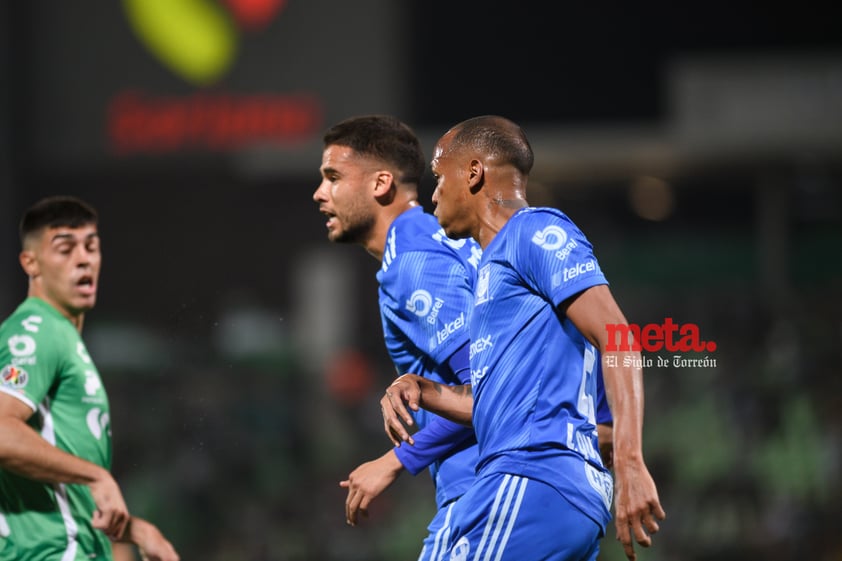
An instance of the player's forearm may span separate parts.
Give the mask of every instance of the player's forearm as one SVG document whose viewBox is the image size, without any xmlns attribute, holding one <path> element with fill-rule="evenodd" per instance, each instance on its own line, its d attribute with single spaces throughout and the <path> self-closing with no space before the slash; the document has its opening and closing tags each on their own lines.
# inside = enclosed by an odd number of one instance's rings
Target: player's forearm
<svg viewBox="0 0 842 561">
<path fill-rule="evenodd" d="M 472 388 L 469 384 L 463 385 L 444 385 L 425 378 L 419 378 L 419 384 L 421 391 L 421 407 L 454 422 L 466 425 L 471 425 L 472 421 L 473 397 Z"/>
<path fill-rule="evenodd" d="M 642 460 L 642 432 L 644 409 L 644 396 L 640 353 L 636 351 L 612 352 L 603 354 L 603 373 L 606 393 L 614 420 L 613 429 L 614 463 L 619 467 L 626 462 Z"/>
<path fill-rule="evenodd" d="M 0 421 L 0 466 L 9 471 L 30 479 L 52 484 L 63 483 L 88 484 L 100 478 L 104 468 L 67 453 L 50 444 L 28 425 L 19 419 L 4 416 Z"/>
</svg>

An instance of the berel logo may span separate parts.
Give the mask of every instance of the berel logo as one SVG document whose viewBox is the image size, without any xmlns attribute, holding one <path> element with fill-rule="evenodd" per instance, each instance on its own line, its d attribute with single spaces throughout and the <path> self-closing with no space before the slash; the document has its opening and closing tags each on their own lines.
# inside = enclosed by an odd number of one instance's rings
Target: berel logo
<svg viewBox="0 0 842 561">
<path fill-rule="evenodd" d="M 654 352 L 665 350 L 672 352 L 704 351 L 711 352 L 716 351 L 717 345 L 714 341 L 706 341 L 701 339 L 699 327 L 695 323 L 677 324 L 668 316 L 661 325 L 652 323 L 643 325 L 633 324 L 606 324 L 608 339 L 605 351 L 642 351 Z"/>
<path fill-rule="evenodd" d="M 562 228 L 554 225 L 549 225 L 542 230 L 535 232 L 531 240 L 535 244 L 546 250 L 551 251 L 557 250 L 563 246 L 567 240 L 567 234 Z"/>
</svg>

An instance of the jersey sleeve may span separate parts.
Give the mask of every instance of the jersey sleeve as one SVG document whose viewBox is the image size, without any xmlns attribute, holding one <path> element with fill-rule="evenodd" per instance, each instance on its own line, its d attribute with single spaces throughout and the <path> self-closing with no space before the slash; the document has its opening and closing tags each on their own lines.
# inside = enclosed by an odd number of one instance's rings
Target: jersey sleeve
<svg viewBox="0 0 842 561">
<path fill-rule="evenodd" d="M 399 460 L 409 473 L 416 475 L 426 468 L 435 461 L 445 457 L 463 448 L 464 444 L 474 437 L 474 431 L 472 427 L 459 424 L 435 415 L 431 415 L 430 420 L 425 427 L 413 435 L 415 445 L 403 445 L 395 448 L 395 452 Z M 445 367 L 450 369 L 455 377 L 465 384 L 470 384 L 469 343 L 465 342 L 449 359 Z"/>
<path fill-rule="evenodd" d="M 563 214 L 543 211 L 528 214 L 517 226 L 522 230 L 517 234 L 518 244 L 510 257 L 525 277 L 527 282 L 553 304 L 558 305 L 570 297 L 590 287 L 607 283 L 589 242 L 579 228 Z"/>
<path fill-rule="evenodd" d="M 58 368 L 58 355 L 55 351 L 56 342 L 61 337 L 51 337 L 43 317 L 36 314 L 28 315 L 12 316 L 0 329 L 0 391 L 23 401 L 34 411 L 47 394 L 54 381 Z"/>
<path fill-rule="evenodd" d="M 412 344 L 437 364 L 443 364 L 451 354 L 468 340 L 468 318 L 473 305 L 473 295 L 469 274 L 464 262 L 445 248 L 435 251 L 412 251 L 401 253 L 390 265 L 388 275 L 381 280 L 381 289 L 387 293 L 392 304 L 392 309 L 381 311 L 388 316 L 396 333 L 411 340 Z"/>
</svg>

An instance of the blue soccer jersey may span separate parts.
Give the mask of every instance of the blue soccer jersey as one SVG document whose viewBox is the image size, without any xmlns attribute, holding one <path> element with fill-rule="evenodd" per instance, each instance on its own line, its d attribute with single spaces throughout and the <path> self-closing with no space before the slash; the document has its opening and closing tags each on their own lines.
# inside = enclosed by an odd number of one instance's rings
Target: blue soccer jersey
<svg viewBox="0 0 842 561">
<path fill-rule="evenodd" d="M 418 207 L 405 212 L 395 219 L 389 230 L 381 268 L 377 275 L 379 286 L 379 301 L 386 346 L 398 374 L 414 373 L 443 384 L 454 385 L 471 383 L 467 351 L 469 340 L 469 324 L 474 298 L 473 292 L 481 250 L 473 240 L 454 240 L 447 238 L 435 218 Z M 474 480 L 477 457 L 476 439 L 472 430 L 420 409 L 414 416 L 419 431 L 414 436 L 415 446 L 403 445 L 394 450 L 408 472 L 415 474 L 428 467 L 436 487 L 436 502 L 439 507 L 462 495 Z M 458 366 L 460 356 L 464 369 Z"/>
<path fill-rule="evenodd" d="M 541 480 L 557 489 L 568 501 L 604 528 L 608 520 L 613 488 L 612 480 L 599 455 L 596 437 L 598 352 L 560 310 L 558 304 L 587 288 L 607 283 L 586 237 L 565 214 L 553 208 L 523 208 L 510 219 L 484 251 L 478 272 L 475 306 L 471 323 L 471 363 L 474 398 L 473 424 L 480 444 L 479 474 L 508 473 Z"/>
</svg>

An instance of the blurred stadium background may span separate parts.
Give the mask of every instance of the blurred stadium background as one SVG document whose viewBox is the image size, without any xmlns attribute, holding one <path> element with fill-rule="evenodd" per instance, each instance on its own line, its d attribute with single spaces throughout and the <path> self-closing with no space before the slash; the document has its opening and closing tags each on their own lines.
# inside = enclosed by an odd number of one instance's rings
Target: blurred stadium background
<svg viewBox="0 0 842 561">
<path fill-rule="evenodd" d="M 352 468 L 386 450 L 377 401 L 393 372 L 384 351 L 376 307 L 376 263 L 360 249 L 331 246 L 311 196 L 319 180 L 320 132 L 339 119 L 359 113 L 393 113 L 416 127 L 428 152 L 445 128 L 469 116 L 496 112 L 522 123 L 537 153 L 529 201 L 564 209 L 586 232 L 630 322 L 696 324 L 717 351 L 693 356 L 716 361 L 710 367 L 659 366 L 669 352 L 648 353 L 645 451 L 668 515 L 652 549 L 638 552 L 643 561 L 842 559 L 842 486 L 842 80 L 842 29 L 838 19 L 807 3 L 780 5 L 739 3 L 602 3 L 274 0 L 99 0 L 77 3 L 30 0 L 0 4 L 0 258 L 0 310 L 5 318 L 26 292 L 17 263 L 17 217 L 43 194 L 76 193 L 101 209 L 105 259 L 99 303 L 84 333 L 112 397 L 116 473 L 135 512 L 158 523 L 188 561 L 368 561 L 414 559 L 433 505 L 429 477 L 403 475 L 356 529 L 345 526 L 340 481 Z M 601 559 L 623 559 L 611 527 Z"/>
</svg>

